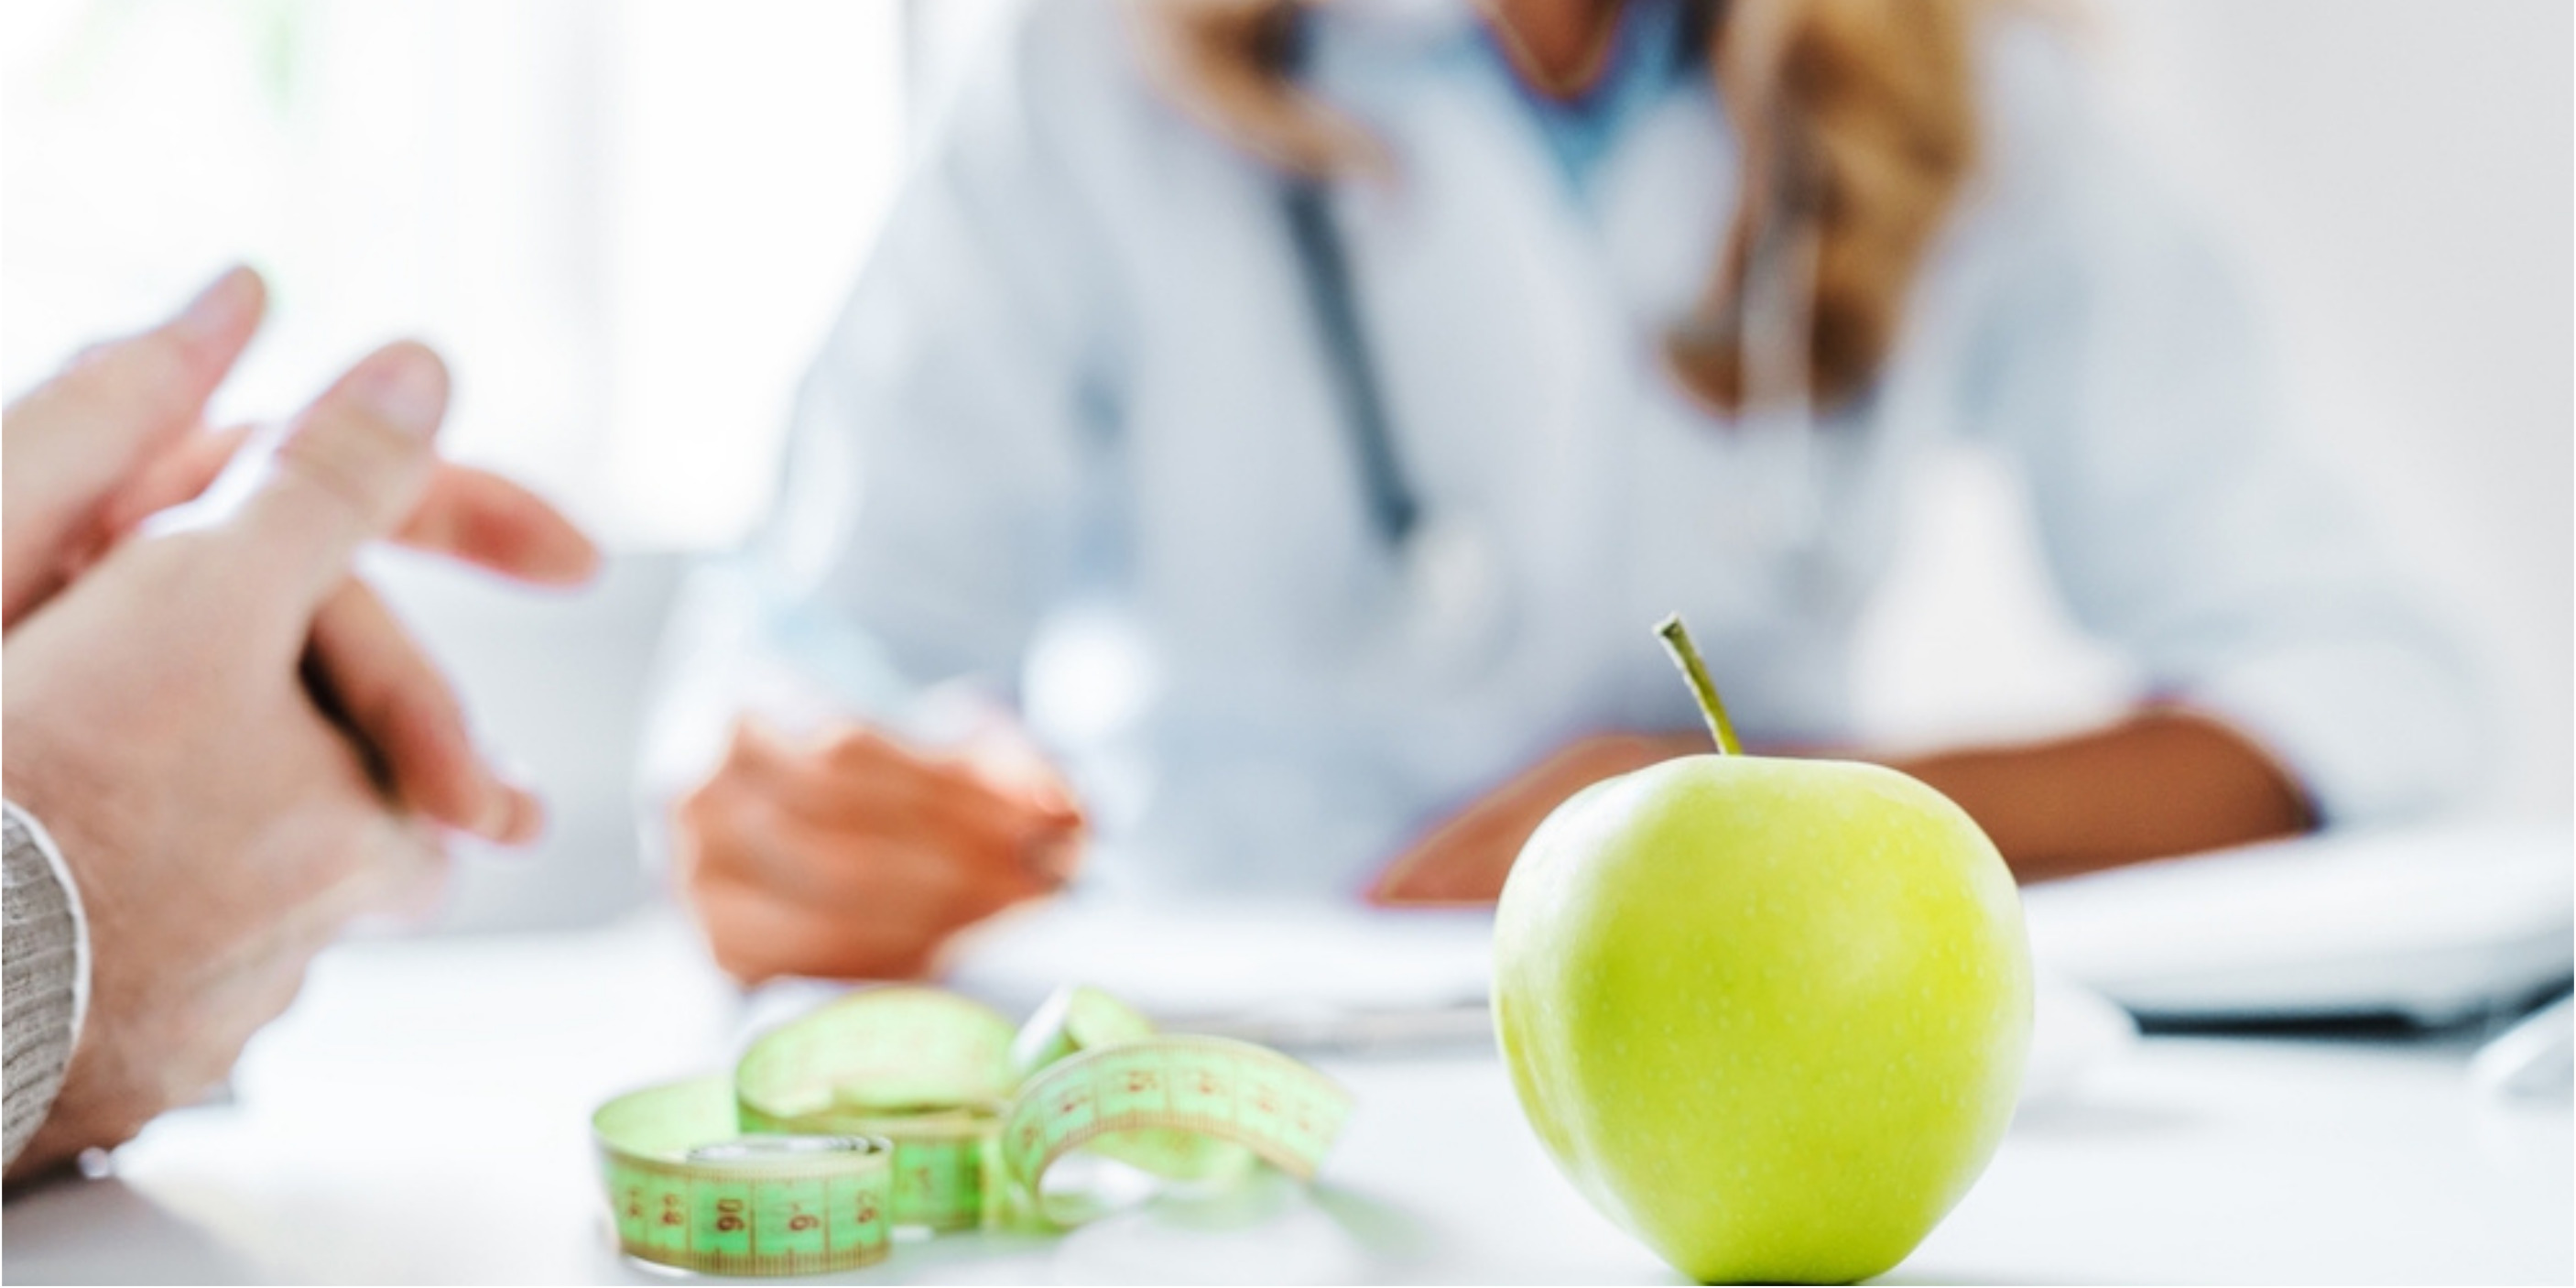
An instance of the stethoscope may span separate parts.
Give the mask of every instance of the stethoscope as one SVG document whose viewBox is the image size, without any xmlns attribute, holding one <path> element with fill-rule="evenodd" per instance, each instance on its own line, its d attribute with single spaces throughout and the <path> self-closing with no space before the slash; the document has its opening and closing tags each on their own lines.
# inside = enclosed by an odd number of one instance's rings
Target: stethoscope
<svg viewBox="0 0 2576 1288">
<path fill-rule="evenodd" d="M 1285 182 L 1281 201 L 1310 311 L 1360 482 L 1366 515 L 1379 542 L 1389 550 L 1403 549 L 1421 523 L 1423 507 L 1398 453 L 1380 380 L 1357 310 L 1348 257 L 1328 206 L 1326 186 L 1319 180 L 1300 176 Z"/>
<path fill-rule="evenodd" d="M 1453 514 L 1428 515 L 1399 452 L 1379 373 L 1358 312 L 1347 253 L 1329 210 L 1327 188 L 1319 181 L 1297 177 L 1284 184 L 1281 204 L 1348 448 L 1356 468 L 1364 512 L 1378 547 L 1391 558 L 1402 593 L 1397 632 L 1403 648 L 1452 661 L 1494 650 L 1505 590 L 1492 536 L 1468 518 Z"/>
<path fill-rule="evenodd" d="M 1358 310 L 1349 257 L 1329 204 L 1329 188 L 1321 178 L 1292 174 L 1281 182 L 1281 208 L 1349 451 L 1356 466 L 1365 516 L 1379 548 L 1390 556 L 1404 591 L 1398 633 L 1403 646 L 1450 658 L 1496 637 L 1503 593 L 1492 540 L 1473 524 L 1450 514 L 1427 519 L 1420 497 L 1398 449 L 1382 381 Z M 1293 78 L 1304 71 L 1311 40 L 1310 13 L 1295 10 L 1281 46 L 1282 70 Z"/>
<path fill-rule="evenodd" d="M 1459 516 L 1428 515 L 1399 450 L 1381 376 L 1358 309 L 1349 255 L 1330 208 L 1328 185 L 1320 178 L 1291 174 L 1280 183 L 1281 209 L 1373 537 L 1394 562 L 1408 589 L 1408 633 L 1423 645 L 1448 651 L 1493 628 L 1502 608 L 1503 584 L 1491 535 Z M 1747 375 L 1761 409 L 1740 415 L 1737 433 L 1791 458 L 1789 477 L 1814 480 L 1808 444 L 1813 432 L 1800 349 L 1813 270 L 1813 242 L 1795 240 L 1767 258 L 1775 268 L 1749 283 L 1742 319 Z M 1810 554 L 1820 530 L 1815 488 L 1804 485 L 1737 500 L 1742 536 Z M 1287 35 L 1283 67 L 1292 77 L 1303 70 L 1309 39 L 1302 10 Z"/>
</svg>

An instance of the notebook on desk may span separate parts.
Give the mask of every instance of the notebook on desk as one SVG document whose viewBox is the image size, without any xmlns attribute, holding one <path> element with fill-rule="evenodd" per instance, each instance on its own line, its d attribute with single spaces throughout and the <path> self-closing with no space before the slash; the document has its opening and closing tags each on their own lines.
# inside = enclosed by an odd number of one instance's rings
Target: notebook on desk
<svg viewBox="0 0 2576 1288">
<path fill-rule="evenodd" d="M 1302 1017 L 1381 1015 L 1485 1008 L 1491 969 L 1492 915 L 1486 910 L 1386 910 L 1345 903 L 1221 899 L 1102 901 L 1072 897 L 975 932 L 953 957 L 950 985 L 1009 1010 L 1031 1009 L 1052 987 L 1073 977 L 1112 992 L 1167 1023 L 1268 1020 L 1294 1024 Z"/>
<path fill-rule="evenodd" d="M 960 944 L 942 983 L 1016 1016 L 1026 1014 L 1059 984 L 1078 982 L 1109 990 L 1173 1030 L 1225 1034 L 1306 1055 L 1359 1055 L 1490 1048 L 1491 914 L 1481 910 L 1387 910 L 1351 904 L 1233 901 L 1091 901 L 1077 896 L 981 927 Z M 2023 1099 L 2042 1100 L 2062 1093 L 2136 1039 L 2129 1016 L 2087 989 L 2043 969 L 2037 982 L 2035 1029 Z M 742 1025 L 745 1037 L 811 1008 L 846 986 L 789 980 L 760 989 Z"/>
<path fill-rule="evenodd" d="M 1218 899 L 1132 901 L 1072 895 L 1005 915 L 965 933 L 950 949 L 939 983 L 1016 1017 L 1027 1015 L 1061 984 L 1081 983 L 1108 991 L 1170 1029 L 1221 1033 L 1289 1048 L 1342 1049 L 1490 1041 L 1486 1009 L 1492 917 L 1485 911 L 1390 912 L 1351 905 Z M 798 1015 L 850 986 L 842 982 L 790 979 L 766 984 L 752 995 L 742 1026 L 745 1036 Z"/>
<path fill-rule="evenodd" d="M 2023 895 L 2035 954 L 2041 960 L 2145 1017 L 2182 1020 L 2254 1020 L 2391 1014 L 2436 1025 L 2525 1004 L 2569 978 L 2576 948 L 2576 837 L 2563 823 L 2463 825 L 2321 836 L 2176 859 L 2030 887 Z"/>
<path fill-rule="evenodd" d="M 2525 999 L 2570 972 L 2572 842 L 2565 826 L 2474 828 L 2311 839 L 2176 860 L 2030 888 L 2025 895 L 2040 985 L 2027 1099 L 2043 1099 L 2066 1089 L 2135 1039 L 2129 1012 L 2193 1020 L 2397 1013 L 2436 1023 Z M 1491 914 L 1269 901 L 1104 901 L 1074 896 L 1003 918 L 963 938 L 941 982 L 1020 1017 L 1065 982 L 1104 987 L 1175 1030 L 1224 1033 L 1302 1052 L 1358 1052 L 1490 1044 Z M 758 990 L 740 1026 L 744 1038 L 814 1007 L 847 984 L 788 980 Z"/>
<path fill-rule="evenodd" d="M 2181 1019 L 2266 1019 L 2395 1014 L 2434 1025 L 2528 1002 L 2569 976 L 2576 957 L 2576 837 L 2566 824 L 2484 824 L 2326 835 L 2181 858 L 2026 888 L 2023 899 L 2039 964 L 2144 1016 Z M 1028 1005 L 1075 962 L 1087 978 L 1160 1015 L 1192 1018 L 1421 1011 L 1483 1005 L 1489 967 L 1490 915 L 1259 902 L 1111 905 L 1065 901 L 978 936 L 957 959 L 954 980 L 1007 1006 Z"/>
</svg>

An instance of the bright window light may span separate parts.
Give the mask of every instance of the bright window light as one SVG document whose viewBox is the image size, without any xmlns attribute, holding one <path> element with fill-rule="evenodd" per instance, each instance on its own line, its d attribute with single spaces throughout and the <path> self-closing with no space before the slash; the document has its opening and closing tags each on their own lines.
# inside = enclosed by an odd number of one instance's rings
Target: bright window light
<svg viewBox="0 0 2576 1288">
<path fill-rule="evenodd" d="M 620 547 L 707 547 L 739 538 L 767 502 L 792 389 L 852 279 L 900 175 L 903 155 L 903 12 L 897 1 L 743 0 L 716 6 L 667 0 L 432 3 L 425 0 L 16 0 L 0 12 L 6 186 L 0 189 L 0 384 L 21 392 L 84 342 L 147 322 L 235 259 L 258 265 L 273 287 L 271 325 L 216 410 L 224 419 L 283 415 L 367 346 L 406 333 L 440 346 L 458 373 L 450 452 L 530 480 Z"/>
</svg>

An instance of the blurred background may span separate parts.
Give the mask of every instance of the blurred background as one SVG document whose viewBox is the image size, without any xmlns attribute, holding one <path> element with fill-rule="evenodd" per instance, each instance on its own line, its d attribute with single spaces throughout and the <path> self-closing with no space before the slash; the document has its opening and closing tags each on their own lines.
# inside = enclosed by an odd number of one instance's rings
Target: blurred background
<svg viewBox="0 0 2576 1288">
<path fill-rule="evenodd" d="M 575 596 L 530 596 L 390 554 L 374 571 L 456 677 L 485 734 L 549 792 L 556 828 L 536 855 L 467 862 L 442 925 L 484 929 L 597 921 L 648 896 L 653 881 L 636 861 L 630 783 L 641 704 L 665 603 L 684 560 L 742 537 L 768 500 L 791 391 L 863 258 L 915 144 L 1001 0 L 737 0 L 720 6 L 655 0 L 16 0 L 0 11 L 7 186 L 0 193 L 0 384 L 14 397 L 89 339 L 149 322 L 230 261 L 253 262 L 272 283 L 272 322 L 217 408 L 227 419 L 282 415 L 358 353 L 393 334 L 416 334 L 447 352 L 459 378 L 450 449 L 533 483 L 606 539 L 614 558 L 601 584 Z M 2485 655 L 2508 734 L 2484 810 L 2562 820 L 2571 810 L 2576 600 L 2576 328 L 2576 170 L 2570 56 L 2576 13 L 2560 0 L 2089 0 L 2074 9 L 2121 120 L 2222 235 L 2260 303 L 2310 435 L 2373 507 L 2412 567 Z M 2040 731 L 2109 711 L 2126 689 L 2120 665 L 2070 627 L 2043 576 L 2013 475 L 1965 452 L 1926 475 L 1908 513 L 1912 534 L 1858 655 L 1867 726 L 1894 744 Z"/>
</svg>

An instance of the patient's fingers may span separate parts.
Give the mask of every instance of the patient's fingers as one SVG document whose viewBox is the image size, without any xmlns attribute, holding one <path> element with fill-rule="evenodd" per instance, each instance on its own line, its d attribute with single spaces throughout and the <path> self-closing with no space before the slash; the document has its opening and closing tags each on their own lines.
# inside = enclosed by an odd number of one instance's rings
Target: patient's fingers
<svg viewBox="0 0 2576 1288">
<path fill-rule="evenodd" d="M 542 826 L 542 807 L 531 794 L 499 778 L 483 762 L 468 731 L 463 711 L 447 682 L 378 597 L 361 582 L 347 579 L 324 603 L 313 620 L 312 650 L 340 709 L 358 737 L 382 757 L 400 799 L 436 821 L 501 843 L 531 840 Z"/>
<path fill-rule="evenodd" d="M 99 522 L 99 535 L 107 542 L 123 536 L 155 513 L 194 500 L 204 494 L 246 444 L 258 426 L 247 422 L 220 429 L 191 432 L 169 446 L 111 499 Z"/>
<path fill-rule="evenodd" d="M 410 516 L 438 468 L 431 441 L 448 402 L 449 382 L 445 366 L 434 353 L 414 342 L 397 342 L 368 355 L 306 408 L 242 508 L 223 523 L 225 542 L 247 596 L 244 608 L 260 626 L 300 643 L 311 615 L 346 582 L 350 561 L 360 545 L 393 532 Z"/>
<path fill-rule="evenodd" d="M 5 515 L 6 541 L 0 543 L 0 620 L 13 621 L 59 587 L 68 546 L 92 541 L 100 508 L 170 443 L 198 422 L 208 399 L 248 343 L 265 306 L 265 287 L 249 269 L 237 268 L 221 276 L 172 320 L 142 334 L 98 346 L 6 410 L 7 469 L 0 473 L 0 515 Z"/>
<path fill-rule="evenodd" d="M 444 463 L 434 476 L 413 513 L 394 534 L 397 542 L 421 550 L 450 556 L 514 579 L 552 585 L 575 585 L 588 579 L 598 568 L 599 551 L 584 533 L 539 496 L 503 477 L 472 467 Z"/>
</svg>

